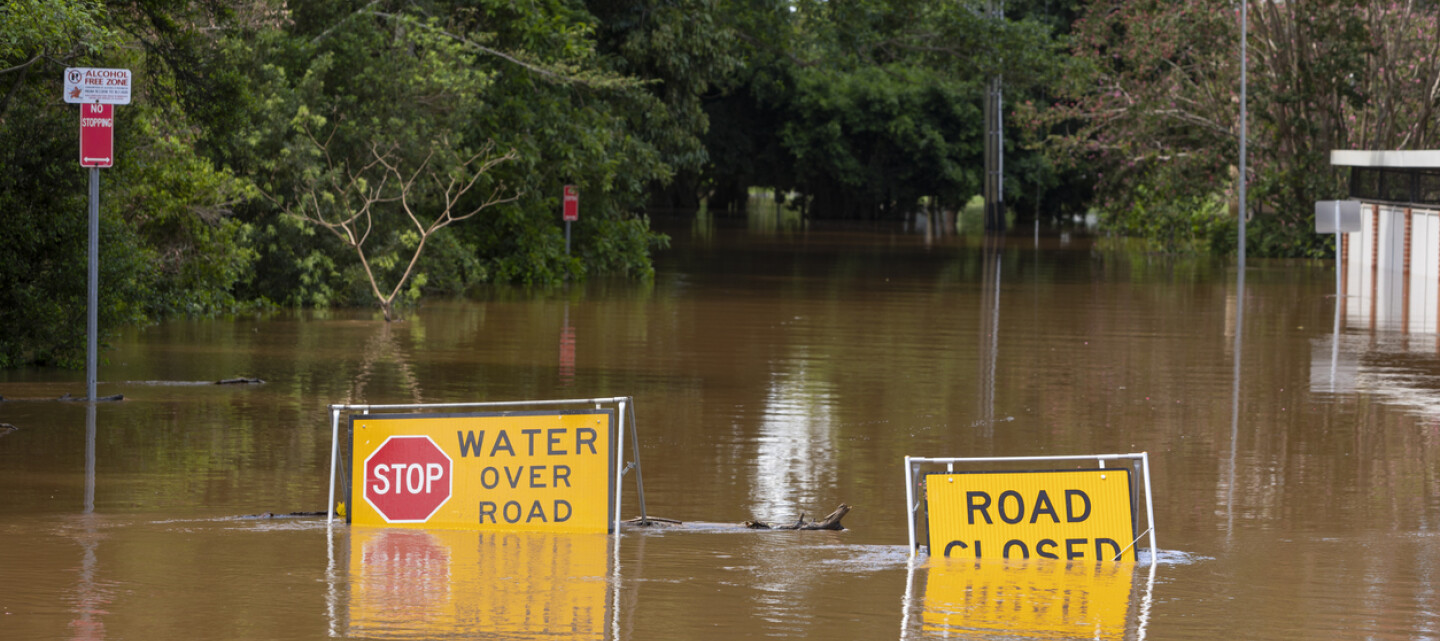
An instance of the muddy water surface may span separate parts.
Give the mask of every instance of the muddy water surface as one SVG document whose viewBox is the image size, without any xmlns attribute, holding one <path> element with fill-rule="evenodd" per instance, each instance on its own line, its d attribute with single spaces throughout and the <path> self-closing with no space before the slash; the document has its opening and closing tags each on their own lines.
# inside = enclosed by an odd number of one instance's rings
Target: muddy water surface
<svg viewBox="0 0 1440 641">
<path fill-rule="evenodd" d="M 83 393 L 83 374 L 49 371 L 0 372 L 0 421 L 19 428 L 0 437 L 0 639 L 564 638 L 568 639 L 903 638 L 1404 639 L 1440 636 L 1440 348 L 1435 337 L 1367 327 L 1334 328 L 1333 270 L 1329 264 L 1250 261 L 1239 355 L 1236 277 L 1227 265 L 1098 250 L 1081 239 L 1021 237 L 1000 246 L 898 231 L 748 228 L 664 221 L 674 240 L 651 284 L 596 282 L 554 293 L 492 292 L 479 301 L 430 301 L 407 321 L 387 326 L 368 313 L 328 312 L 165 324 L 126 333 L 101 369 L 100 394 L 125 394 L 124 402 L 97 405 L 31 400 Z M 330 446 L 327 405 L 617 396 L 635 396 L 648 512 L 700 525 L 624 533 L 617 548 L 605 537 L 328 528 L 322 518 L 235 518 L 325 509 Z M 1141 452 L 1153 457 L 1159 561 L 1101 568 L 1085 564 L 908 562 L 903 457 Z M 746 532 L 730 526 L 752 518 L 776 522 L 824 514 L 843 502 L 854 506 L 843 532 Z M 200 383 L 238 376 L 262 377 L 264 385 L 218 386 Z M 634 515 L 637 496 L 629 489 L 624 512 Z"/>
</svg>

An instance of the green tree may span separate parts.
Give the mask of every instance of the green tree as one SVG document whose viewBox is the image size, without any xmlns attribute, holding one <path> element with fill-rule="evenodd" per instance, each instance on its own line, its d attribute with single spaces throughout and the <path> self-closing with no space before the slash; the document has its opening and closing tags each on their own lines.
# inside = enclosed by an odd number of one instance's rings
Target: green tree
<svg viewBox="0 0 1440 641">
<path fill-rule="evenodd" d="M 31 79 L 13 88 L 13 107 L 0 124 L 0 229 L 0 336 L 0 368 L 36 365 L 83 367 L 86 351 L 88 212 L 87 172 L 78 166 L 76 145 L 77 111 L 73 106 L 54 106 L 61 99 L 55 82 L 42 83 Z M 121 325 L 146 319 L 145 307 L 156 278 L 150 252 L 116 213 L 115 203 L 102 198 L 100 225 L 100 281 L 98 314 L 102 332 L 108 334 Z"/>
<path fill-rule="evenodd" d="M 587 0 L 587 10 L 597 18 L 596 49 L 608 68 L 623 75 L 646 80 L 644 85 L 624 96 L 635 105 L 624 110 L 630 120 L 629 126 L 654 147 L 671 172 L 648 186 L 652 206 L 694 209 L 699 205 L 698 182 L 701 171 L 710 156 L 703 137 L 710 127 L 709 116 L 704 107 L 704 97 L 729 79 L 741 63 L 734 30 L 727 22 L 732 10 L 718 0 Z"/>
<path fill-rule="evenodd" d="M 86 0 L 6 0 L 0 7 L 0 81 L 4 82 L 0 102 L 0 123 L 2 123 L 12 101 L 18 96 L 38 64 L 46 62 L 62 65 L 100 51 L 115 42 L 113 34 L 104 23 L 104 11 L 99 3 Z"/>
<path fill-rule="evenodd" d="M 1205 242 L 1236 208 L 1239 107 L 1239 31 L 1233 5 L 1215 0 L 1193 0 L 1178 4 L 1153 0 L 1096 0 L 1076 25 L 1073 55 L 1089 64 L 1090 73 L 1072 75 L 1054 106 L 1032 105 L 1030 123 L 1055 128 L 1048 141 L 1056 155 L 1094 171 L 1100 204 L 1112 229 L 1144 234 L 1147 218 L 1169 220 L 1194 231 L 1200 245 L 1228 251 L 1234 244 Z M 1430 3 L 1344 2 L 1327 0 L 1301 3 L 1256 3 L 1251 5 L 1249 175 L 1250 240 L 1258 255 L 1315 256 L 1325 253 L 1333 239 L 1313 234 L 1313 202 L 1343 193 L 1343 175 L 1328 164 L 1328 151 L 1343 148 L 1421 148 L 1433 146 L 1440 64 L 1436 26 L 1437 8 Z"/>
<path fill-rule="evenodd" d="M 291 212 L 295 194 L 311 193 L 319 177 L 332 173 L 357 176 L 376 159 L 372 147 L 407 167 L 426 167 L 440 177 L 454 174 L 467 153 L 491 143 L 514 153 L 505 164 L 491 167 L 467 198 L 477 198 L 502 183 L 519 195 L 434 239 L 417 235 L 408 215 L 386 202 L 375 202 L 366 262 L 349 259 L 274 221 L 275 210 L 251 213 L 275 248 L 261 263 L 262 290 L 283 289 L 297 262 L 316 266 L 306 276 L 328 301 L 356 302 L 375 293 L 368 275 L 388 283 L 404 282 L 411 269 L 415 278 L 407 296 L 411 301 L 425 288 L 457 291 L 487 279 L 554 282 L 592 270 L 649 274 L 649 248 L 660 240 L 634 212 L 642 200 L 644 186 L 668 175 L 669 168 L 631 122 L 631 108 L 646 96 L 639 82 L 604 70 L 594 49 L 593 25 L 588 15 L 565 3 L 540 3 L 521 10 L 501 1 L 463 8 L 434 4 L 420 12 L 409 5 L 373 3 L 349 7 L 324 3 L 296 4 L 293 24 L 234 46 L 258 51 L 257 64 L 246 71 L 251 79 L 250 95 L 267 96 L 244 134 L 235 139 L 236 158 L 262 176 L 266 191 Z M 580 184 L 586 193 L 585 214 L 577 234 L 577 256 L 566 256 L 558 218 L 560 185 Z M 443 211 L 475 211 L 476 202 L 446 203 L 436 191 L 411 190 L 413 210 L 428 220 L 444 219 Z M 429 249 L 414 265 L 407 259 L 423 240 Z"/>
<path fill-rule="evenodd" d="M 52 81 L 63 66 L 125 66 L 139 79 L 131 104 L 119 109 L 116 168 L 106 170 L 102 209 L 102 330 L 167 315 L 224 313 L 258 304 L 330 305 L 382 300 L 387 312 L 428 292 L 457 293 L 492 279 L 545 284 L 598 272 L 644 278 L 653 273 L 649 253 L 666 242 L 640 213 L 649 190 L 704 156 L 695 142 L 705 123 L 693 108 L 701 67 L 670 61 L 669 54 L 686 49 L 700 56 L 724 43 L 692 29 L 668 45 L 657 37 L 688 25 L 677 4 L 655 20 L 607 29 L 601 52 L 602 19 L 572 0 L 449 2 L 253 0 L 237 3 L 184 0 L 114 0 L 110 2 L 7 0 L 0 8 L 0 215 L 15 233 L 0 240 L 9 251 L 0 262 L 4 328 L 0 328 L 0 366 L 75 362 L 73 346 L 81 344 L 74 293 L 83 291 L 83 271 L 62 269 L 83 246 L 84 172 L 74 166 L 74 110 L 59 103 Z M 371 199 L 365 257 L 298 215 L 300 195 L 327 207 Z M 559 218 L 560 187 L 579 185 L 585 199 L 573 255 L 567 255 Z M 474 154 L 492 142 L 507 161 L 488 165 Z M 354 176 L 354 190 L 321 188 Z M 470 190 L 446 189 L 452 177 Z M 465 225 L 449 224 L 474 211 Z M 606 16 L 626 13 L 618 4 Z"/>
<path fill-rule="evenodd" d="M 1064 66 L 1052 26 L 1030 16 L 999 20 L 985 17 L 979 2 L 933 3 L 904 0 L 875 0 L 854 3 L 800 2 L 757 8 L 735 27 L 749 47 L 746 74 L 731 97 L 715 102 L 714 119 L 726 127 L 711 134 L 716 163 L 709 173 L 720 203 L 740 203 L 743 189 L 755 183 L 801 194 L 801 205 L 814 217 L 872 218 L 901 216 L 914 211 L 923 203 L 957 209 L 978 191 L 982 144 L 979 114 L 984 80 L 996 74 L 1004 76 L 1008 92 L 1024 95 L 1056 81 Z M 1031 185 L 1041 180 L 1045 163 L 1010 163 L 1013 178 Z M 746 166 L 760 158 L 763 168 L 757 172 Z M 768 147 L 755 142 L 774 132 Z M 1010 152 L 1023 156 L 1029 152 L 1014 146 Z"/>
<path fill-rule="evenodd" d="M 0 6 L 0 146 L 0 246 L 0 369 L 34 364 L 73 367 L 83 366 L 86 348 L 88 201 L 87 172 L 78 166 L 76 151 L 77 107 L 64 104 L 56 82 L 65 67 L 85 65 L 117 41 L 105 11 L 99 3 L 59 0 L 48 2 L 9 0 Z M 121 324 L 145 320 L 157 276 L 152 263 L 153 254 L 117 213 L 120 199 L 102 199 L 100 222 L 100 262 L 99 317 L 103 337 Z"/>
</svg>

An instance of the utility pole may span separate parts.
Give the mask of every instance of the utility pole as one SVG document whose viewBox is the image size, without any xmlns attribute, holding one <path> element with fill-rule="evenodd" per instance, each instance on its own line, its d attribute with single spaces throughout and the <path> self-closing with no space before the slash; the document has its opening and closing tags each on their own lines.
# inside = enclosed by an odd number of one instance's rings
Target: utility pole
<svg viewBox="0 0 1440 641">
<path fill-rule="evenodd" d="M 987 81 L 984 108 L 984 170 L 983 195 L 985 203 L 984 218 L 984 227 L 987 232 L 1005 232 L 1003 176 L 1003 104 L 1001 76 L 997 74 Z M 986 15 L 993 20 L 1003 20 L 1003 0 L 986 0 Z"/>
<path fill-rule="evenodd" d="M 1246 265 L 1247 171 L 1247 129 L 1248 107 L 1247 97 L 1248 33 L 1248 0 L 1242 0 L 1240 17 L 1241 21 L 1240 48 L 1240 80 L 1239 153 L 1238 206 L 1238 269 L 1241 274 L 1241 292 L 1243 292 L 1243 275 Z"/>
</svg>

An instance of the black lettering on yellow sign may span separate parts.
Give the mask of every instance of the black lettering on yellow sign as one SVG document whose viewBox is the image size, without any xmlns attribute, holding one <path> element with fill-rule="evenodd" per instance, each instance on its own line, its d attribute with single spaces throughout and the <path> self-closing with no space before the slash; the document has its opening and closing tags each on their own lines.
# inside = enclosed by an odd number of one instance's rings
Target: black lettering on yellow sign
<svg viewBox="0 0 1440 641">
<path fill-rule="evenodd" d="M 599 433 L 595 428 L 533 428 L 493 430 L 487 443 L 487 430 L 456 430 L 461 458 L 496 458 L 502 456 L 509 458 L 598 455 L 597 444 Z M 548 465 L 491 465 L 479 470 L 479 484 L 485 490 L 506 489 L 555 489 L 571 487 L 572 466 L 565 464 Z M 573 507 L 566 499 L 536 500 L 479 501 L 478 523 L 483 524 L 511 524 L 564 523 L 572 517 Z"/>
<path fill-rule="evenodd" d="M 997 509 L 998 517 L 1007 524 L 1018 524 L 1024 519 L 1026 503 L 1020 493 L 1013 490 L 1008 490 L 1000 493 Z M 1083 490 L 1067 489 L 1064 493 L 1064 503 L 1066 510 L 1066 523 L 1079 523 L 1089 518 L 1091 510 L 1091 500 Z M 977 511 L 987 524 L 993 524 L 989 511 L 992 500 L 989 492 L 979 491 L 968 491 L 966 495 L 969 525 L 976 525 L 975 515 Z M 1034 525 L 1042 515 L 1048 515 L 1057 525 L 1061 521 L 1046 491 L 1040 490 L 1034 503 L 1034 507 L 1028 522 Z M 1083 509 L 1077 513 L 1075 499 L 1079 500 Z"/>
<path fill-rule="evenodd" d="M 946 557 L 1110 561 L 1135 559 L 1130 541 L 1136 536 L 1129 469 L 1110 469 L 1019 472 L 932 473 L 926 476 L 927 525 L 932 552 Z"/>
<path fill-rule="evenodd" d="M 582 455 L 588 447 L 589 454 L 597 454 L 596 444 L 599 433 L 593 428 L 584 427 L 574 430 L 573 448 L 567 447 L 569 443 L 564 436 L 569 430 L 565 428 L 544 429 L 532 428 L 518 430 L 522 436 L 520 440 L 528 456 L 537 456 L 537 438 L 545 456 Z M 483 456 L 494 457 L 503 452 L 514 458 L 517 454 L 507 429 L 502 429 L 497 431 L 487 453 L 485 449 L 486 430 L 456 431 L 462 457 Z"/>
<path fill-rule="evenodd" d="M 483 524 L 487 523 L 496 524 L 497 515 L 508 524 L 525 523 L 562 523 L 569 520 L 573 510 L 569 502 L 562 499 L 555 499 L 552 504 L 550 512 L 546 512 L 546 506 L 539 500 L 533 501 L 527 511 L 519 502 L 512 500 L 500 505 L 493 501 L 480 501 L 479 506 L 479 523 Z"/>
<path fill-rule="evenodd" d="M 1073 560 L 1112 560 L 1120 553 L 1121 547 L 1114 539 L 1103 537 L 1092 539 L 1086 538 L 1066 538 L 1062 544 L 1052 539 L 1042 539 L 1036 542 L 1033 549 L 1039 558 Z M 1031 559 L 1031 547 L 1024 541 L 1012 538 L 1003 544 L 1001 557 L 1008 559 Z M 950 557 L 958 554 L 954 550 L 972 551 L 976 559 L 984 558 L 982 541 L 977 540 L 969 542 L 955 540 L 943 546 L 943 556 Z M 1085 554 L 1093 549 L 1094 556 L 1089 557 Z M 1059 555 L 1063 549 L 1064 557 Z"/>
<path fill-rule="evenodd" d="M 524 486 L 533 489 L 570 487 L 571 468 L 567 465 L 546 466 L 542 465 L 533 465 L 528 467 L 524 466 L 507 466 L 500 468 L 492 466 L 482 469 L 480 476 L 481 486 L 486 489 L 495 489 L 503 483 L 512 489 L 518 489 L 524 480 Z M 550 473 L 545 474 L 548 466 Z"/>
</svg>

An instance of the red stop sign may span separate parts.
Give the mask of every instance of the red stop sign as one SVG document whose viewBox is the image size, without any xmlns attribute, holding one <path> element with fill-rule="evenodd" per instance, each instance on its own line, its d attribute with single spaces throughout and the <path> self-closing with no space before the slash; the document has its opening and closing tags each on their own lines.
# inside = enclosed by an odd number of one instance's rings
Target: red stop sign
<svg viewBox="0 0 1440 641">
<path fill-rule="evenodd" d="M 452 460 L 427 436 L 391 436 L 365 459 L 363 497 L 387 523 L 424 523 L 450 498 L 452 490 Z"/>
</svg>

